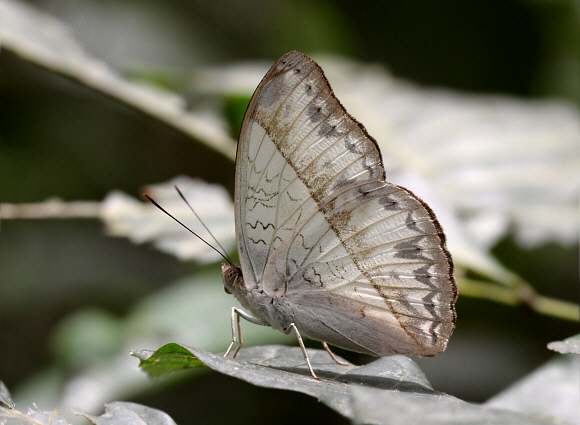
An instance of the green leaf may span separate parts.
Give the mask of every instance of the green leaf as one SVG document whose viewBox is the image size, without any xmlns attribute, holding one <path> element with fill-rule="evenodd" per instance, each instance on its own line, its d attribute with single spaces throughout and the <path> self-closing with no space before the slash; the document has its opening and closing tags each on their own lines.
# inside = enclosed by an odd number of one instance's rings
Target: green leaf
<svg viewBox="0 0 580 425">
<path fill-rule="evenodd" d="M 245 95 L 239 95 L 234 94 L 226 96 L 226 100 L 224 112 L 227 119 L 230 124 L 230 128 L 235 129 L 235 133 L 231 136 L 237 139 L 239 136 L 239 131 L 241 127 L 245 112 L 252 97 Z"/>
<path fill-rule="evenodd" d="M 132 355 L 141 359 L 139 366 L 151 377 L 156 377 L 179 370 L 204 366 L 204 363 L 202 362 L 186 348 L 174 343 L 168 343 L 152 353 L 146 350 L 135 351 L 131 352 Z"/>
</svg>

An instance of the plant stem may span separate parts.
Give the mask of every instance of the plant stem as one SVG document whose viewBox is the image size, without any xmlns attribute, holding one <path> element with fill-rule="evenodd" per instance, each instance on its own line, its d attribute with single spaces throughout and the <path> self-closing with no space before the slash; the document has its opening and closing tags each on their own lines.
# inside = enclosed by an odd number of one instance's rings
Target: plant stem
<svg viewBox="0 0 580 425">
<path fill-rule="evenodd" d="M 505 287 L 489 282 L 461 277 L 459 277 L 458 282 L 461 295 L 485 299 L 509 305 L 526 305 L 538 313 L 562 319 L 576 322 L 580 321 L 580 306 L 577 304 L 540 295 L 525 281 L 520 281 L 516 287 Z"/>
</svg>

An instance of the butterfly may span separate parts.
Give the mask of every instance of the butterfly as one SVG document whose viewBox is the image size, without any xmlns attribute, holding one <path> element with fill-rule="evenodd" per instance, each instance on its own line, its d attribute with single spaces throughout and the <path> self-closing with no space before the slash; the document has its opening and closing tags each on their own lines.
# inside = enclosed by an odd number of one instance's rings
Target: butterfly
<svg viewBox="0 0 580 425">
<path fill-rule="evenodd" d="M 320 341 L 331 355 L 327 344 L 380 357 L 399 353 L 431 357 L 445 349 L 456 322 L 455 304 L 457 293 L 452 262 L 442 229 L 430 207 L 407 189 L 387 182 L 379 147 L 363 126 L 349 115 L 335 96 L 321 68 L 304 54 L 293 51 L 281 57 L 270 69 L 257 87 L 243 119 L 236 157 L 235 186 L 235 223 L 240 266 L 222 263 L 222 275 L 226 292 L 233 294 L 250 314 L 234 307 L 232 311 L 232 341 L 225 355 L 238 343 L 234 358 L 242 344 L 240 318 L 288 333 L 295 332 L 312 376 L 317 379 L 300 335 Z"/>
</svg>

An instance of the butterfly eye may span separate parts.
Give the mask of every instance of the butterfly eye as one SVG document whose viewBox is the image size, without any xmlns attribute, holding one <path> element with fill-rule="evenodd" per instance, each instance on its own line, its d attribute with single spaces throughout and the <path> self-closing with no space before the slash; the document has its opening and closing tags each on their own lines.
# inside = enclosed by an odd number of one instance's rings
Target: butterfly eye
<svg viewBox="0 0 580 425">
<path fill-rule="evenodd" d="M 243 281 L 241 268 L 239 266 L 227 264 L 223 263 L 222 266 L 222 280 L 224 285 L 224 289 L 226 293 L 231 294 L 234 292 L 234 288 L 237 286 L 243 285 Z"/>
</svg>

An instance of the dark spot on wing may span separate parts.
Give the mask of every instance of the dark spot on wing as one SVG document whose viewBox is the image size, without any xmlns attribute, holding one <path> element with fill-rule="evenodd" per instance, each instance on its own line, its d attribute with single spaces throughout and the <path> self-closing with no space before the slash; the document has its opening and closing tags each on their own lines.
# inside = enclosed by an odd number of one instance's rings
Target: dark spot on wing
<svg viewBox="0 0 580 425">
<path fill-rule="evenodd" d="M 370 175 L 372 176 L 376 168 L 377 164 L 375 160 L 375 157 L 368 154 L 366 154 L 364 158 L 363 163 L 364 167 L 368 170 Z"/>
<path fill-rule="evenodd" d="M 337 137 L 340 133 L 337 131 L 336 126 L 331 124 L 327 122 L 323 122 L 320 126 L 318 131 L 318 135 L 320 136 L 324 136 L 328 138 L 333 138 Z"/>
<path fill-rule="evenodd" d="M 419 229 L 415 220 L 413 219 L 412 212 L 409 212 L 406 218 L 406 219 L 405 223 L 408 228 L 417 232 L 422 232 L 421 229 Z"/>
<path fill-rule="evenodd" d="M 364 187 L 358 187 L 357 192 L 358 192 L 357 199 L 358 200 L 362 201 L 364 199 L 371 193 L 371 190 L 366 190 L 362 188 Z"/>
<path fill-rule="evenodd" d="M 430 327 L 429 332 L 432 338 L 432 344 L 436 346 L 436 342 L 439 338 L 437 328 L 442 324 L 439 322 L 434 322 L 436 321 L 432 322 Z"/>
<path fill-rule="evenodd" d="M 436 295 L 438 293 L 433 292 L 426 295 L 426 296 L 422 298 L 423 304 L 425 308 L 434 319 L 440 320 L 441 318 L 437 313 L 435 309 L 435 305 L 433 301 L 433 299 Z"/>
<path fill-rule="evenodd" d="M 421 316 L 419 311 L 414 307 L 411 305 L 409 301 L 403 298 L 401 298 L 397 299 L 397 301 L 400 305 L 404 306 L 405 312 L 406 314 L 411 315 L 415 315 L 419 317 Z"/>
<path fill-rule="evenodd" d="M 320 105 L 313 104 L 309 106 L 307 111 L 307 115 L 311 121 L 315 123 L 320 121 L 324 119 L 325 117 L 323 113 L 322 112 L 323 107 Z"/>
<path fill-rule="evenodd" d="M 351 152 L 356 154 L 361 155 L 365 152 L 359 150 L 358 144 L 358 140 L 353 141 L 353 137 L 349 135 L 348 134 L 345 138 L 345 146 L 347 150 Z"/>
<path fill-rule="evenodd" d="M 420 260 L 429 261 L 430 259 L 424 256 L 422 248 L 418 244 L 423 236 L 419 236 L 419 237 L 403 241 L 395 245 L 394 248 L 398 252 L 393 256 L 396 258 L 402 258 L 412 260 Z"/>
<path fill-rule="evenodd" d="M 428 286 L 433 289 L 438 289 L 436 285 L 431 281 L 431 277 L 432 277 L 429 272 L 429 267 L 430 269 L 431 265 L 425 265 L 415 270 L 414 269 L 413 275 L 416 280 Z"/>
<path fill-rule="evenodd" d="M 379 204 L 383 206 L 383 208 L 387 211 L 392 211 L 399 210 L 399 204 L 394 198 L 392 195 L 385 195 L 387 196 L 383 196 L 378 199 Z"/>
</svg>

